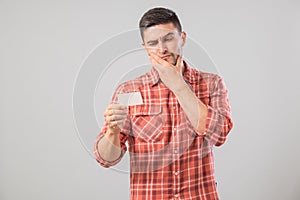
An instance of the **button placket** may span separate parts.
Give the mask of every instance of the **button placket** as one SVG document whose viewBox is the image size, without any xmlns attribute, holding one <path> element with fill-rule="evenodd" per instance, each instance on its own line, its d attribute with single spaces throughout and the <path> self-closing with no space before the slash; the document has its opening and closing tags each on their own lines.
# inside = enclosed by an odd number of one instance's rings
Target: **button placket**
<svg viewBox="0 0 300 200">
<path fill-rule="evenodd" d="M 170 114 L 173 122 L 171 132 L 172 130 L 172 136 L 173 146 L 172 144 L 173 152 L 172 172 L 173 180 L 173 197 L 174 199 L 178 199 L 179 198 L 179 194 L 178 193 L 180 190 L 179 170 L 179 163 L 180 165 L 178 158 L 179 151 L 178 146 L 179 142 L 179 138 L 177 133 L 180 120 L 179 110 L 178 107 L 178 103 L 174 94 L 171 93 L 171 95 L 169 97 L 170 104 L 172 105 L 170 108 Z"/>
</svg>

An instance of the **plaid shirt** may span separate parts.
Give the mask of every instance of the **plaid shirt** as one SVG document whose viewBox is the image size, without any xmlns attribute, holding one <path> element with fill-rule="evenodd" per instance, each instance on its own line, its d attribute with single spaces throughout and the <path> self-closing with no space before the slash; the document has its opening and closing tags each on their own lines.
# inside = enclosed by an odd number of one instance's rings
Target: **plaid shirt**
<svg viewBox="0 0 300 200">
<path fill-rule="evenodd" d="M 219 199 L 216 187 L 216 182 L 214 176 L 214 164 L 212 146 L 221 146 L 225 141 L 227 135 L 232 127 L 232 123 L 226 88 L 222 79 L 215 74 L 205 73 L 189 67 L 185 61 L 185 70 L 183 75 L 186 82 L 199 99 L 208 107 L 208 114 L 206 122 L 206 132 L 200 132 L 194 128 L 179 104 L 174 93 L 167 88 L 161 81 L 157 71 L 152 67 L 150 71 L 143 75 L 133 80 L 121 84 L 116 90 L 112 98 L 111 103 L 118 103 L 118 99 L 117 94 L 135 92 L 140 92 L 144 103 L 140 105 L 128 106 L 128 115 L 124 126 L 120 133 L 120 137 L 122 152 L 120 157 L 112 163 L 102 159 L 97 150 L 97 145 L 100 138 L 103 137 L 108 127 L 106 121 L 97 137 L 94 149 L 95 159 L 104 167 L 109 167 L 118 163 L 122 158 L 127 149 L 126 142 L 128 142 L 128 149 L 130 156 L 130 200 L 138 199 L 149 200 L 156 199 L 215 200 Z"/>
</svg>

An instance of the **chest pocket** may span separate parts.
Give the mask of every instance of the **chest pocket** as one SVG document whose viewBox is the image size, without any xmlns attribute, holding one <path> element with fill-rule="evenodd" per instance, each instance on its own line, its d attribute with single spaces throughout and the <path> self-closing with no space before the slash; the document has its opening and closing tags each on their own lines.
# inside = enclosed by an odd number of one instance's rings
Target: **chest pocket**
<svg viewBox="0 0 300 200">
<path fill-rule="evenodd" d="M 162 112 L 162 106 L 158 105 L 137 105 L 135 106 L 130 106 L 129 110 L 132 123 L 132 133 L 136 140 L 147 142 L 156 142 L 161 140 L 163 136 L 163 132 L 162 129 L 164 124 L 164 120 Z"/>
</svg>

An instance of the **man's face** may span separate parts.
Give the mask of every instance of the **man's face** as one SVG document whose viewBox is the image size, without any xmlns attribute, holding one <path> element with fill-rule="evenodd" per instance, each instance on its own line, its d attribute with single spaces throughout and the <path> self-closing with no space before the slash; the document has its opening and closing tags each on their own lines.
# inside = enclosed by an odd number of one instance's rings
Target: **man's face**
<svg viewBox="0 0 300 200">
<path fill-rule="evenodd" d="M 182 54 L 182 48 L 185 43 L 186 36 L 186 32 L 179 33 L 177 29 L 172 22 L 167 24 L 162 24 L 153 26 L 146 29 L 143 34 L 144 34 L 144 40 L 143 44 L 149 56 L 151 52 L 152 53 L 156 53 L 156 55 L 173 65 L 176 65 L 177 56 Z"/>
</svg>

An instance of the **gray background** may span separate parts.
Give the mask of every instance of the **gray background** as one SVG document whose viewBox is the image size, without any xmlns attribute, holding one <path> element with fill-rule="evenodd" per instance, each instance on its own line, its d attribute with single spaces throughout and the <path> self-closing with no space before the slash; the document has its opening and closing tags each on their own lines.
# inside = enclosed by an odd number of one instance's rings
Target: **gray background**
<svg viewBox="0 0 300 200">
<path fill-rule="evenodd" d="M 296 56 L 300 51 L 299 34 L 300 4 L 297 0 L 283 1 L 199 1 L 195 3 L 184 1 L 132 1 L 128 2 L 124 1 L 8 1 L 0 0 L 0 87 L 1 91 L 0 130 L 0 200 L 29 199 L 128 199 L 129 189 L 129 174 L 99 167 L 83 146 L 76 133 L 72 110 L 72 94 L 74 82 L 81 64 L 95 46 L 110 37 L 125 30 L 136 28 L 140 16 L 149 8 L 160 5 L 172 8 L 179 14 L 185 32 L 204 46 L 217 65 L 228 87 L 235 125 L 225 145 L 215 149 L 216 175 L 221 199 L 228 200 L 278 199 L 293 200 L 300 199 L 300 186 L 299 129 L 300 93 L 297 79 L 299 71 L 300 63 Z"/>
</svg>

